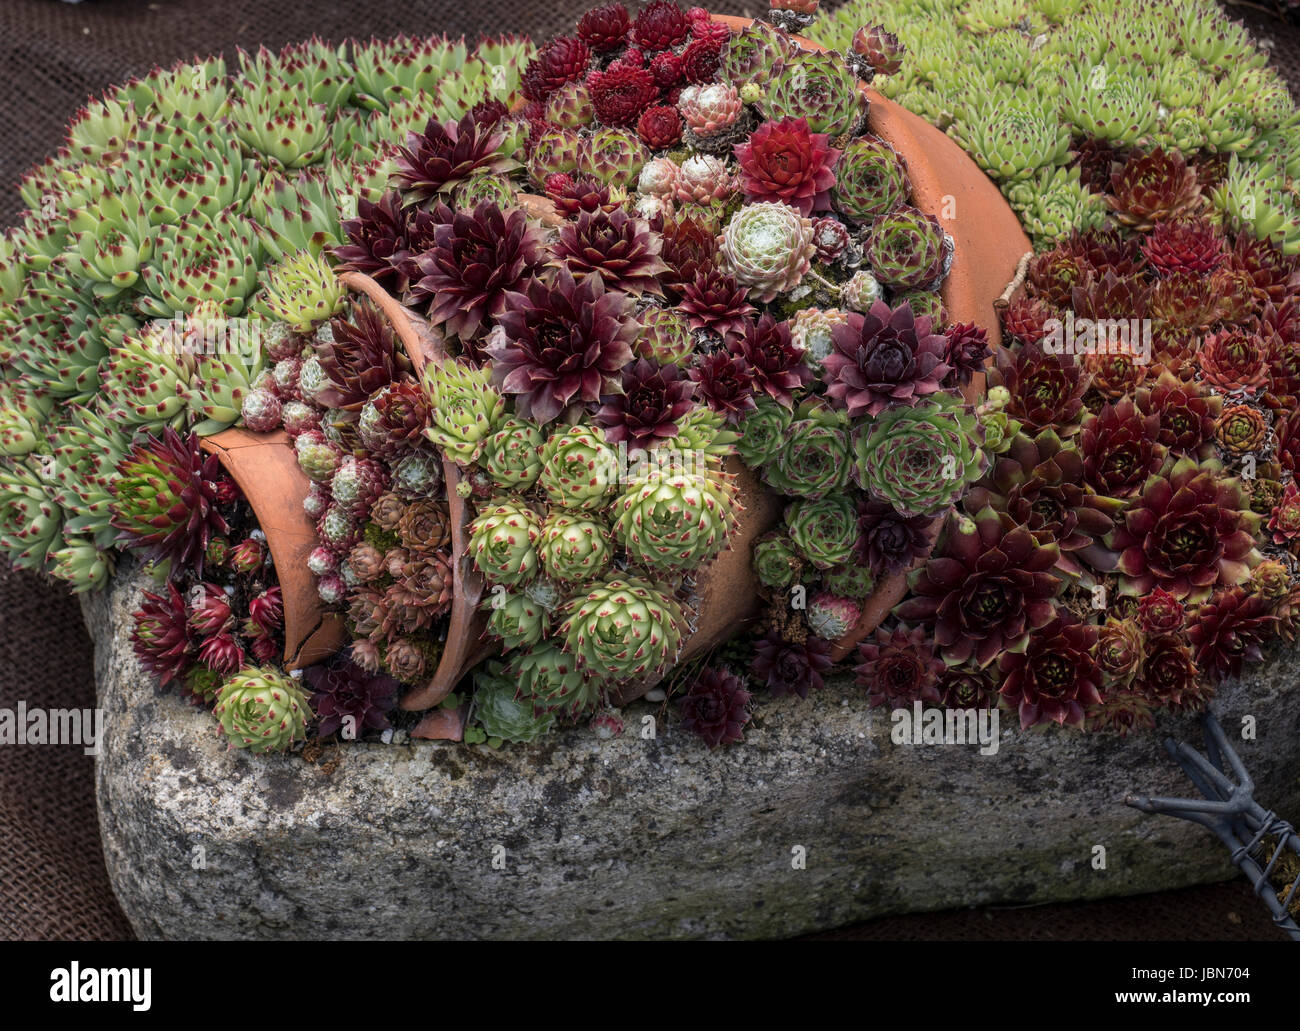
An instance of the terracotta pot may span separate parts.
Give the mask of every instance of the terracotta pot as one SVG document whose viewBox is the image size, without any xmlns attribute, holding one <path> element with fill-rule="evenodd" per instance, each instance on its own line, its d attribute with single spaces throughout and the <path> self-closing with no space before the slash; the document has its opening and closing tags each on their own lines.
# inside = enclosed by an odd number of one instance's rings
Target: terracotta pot
<svg viewBox="0 0 1300 1031">
<path fill-rule="evenodd" d="M 870 100 L 867 129 L 887 142 L 906 160 L 915 206 L 936 216 L 955 242 L 952 268 L 940 291 L 951 322 L 973 322 L 987 330 L 991 344 L 1000 342 L 1000 325 L 993 304 L 1014 276 L 1021 257 L 1033 248 L 998 188 L 948 135 L 864 85 L 860 87 Z M 863 608 L 858 624 L 832 647 L 832 658 L 840 660 L 877 627 L 907 592 L 906 572 L 883 578 Z M 753 19 L 714 15 L 714 19 L 737 31 L 751 25 Z M 977 377 L 964 393 L 970 402 L 983 392 L 983 377 Z M 803 50 L 826 51 L 826 46 L 795 36 Z"/>
<path fill-rule="evenodd" d="M 307 568 L 307 558 L 318 542 L 315 526 L 302 507 L 311 483 L 299 466 L 291 440 L 283 431 L 260 435 L 243 429 L 230 429 L 200 440 L 204 450 L 214 454 L 242 491 L 266 537 L 282 591 L 285 627 L 285 663 L 288 669 L 301 668 L 326 659 L 343 645 L 347 636 L 341 615 L 325 612 L 317 591 L 315 578 Z"/>
</svg>

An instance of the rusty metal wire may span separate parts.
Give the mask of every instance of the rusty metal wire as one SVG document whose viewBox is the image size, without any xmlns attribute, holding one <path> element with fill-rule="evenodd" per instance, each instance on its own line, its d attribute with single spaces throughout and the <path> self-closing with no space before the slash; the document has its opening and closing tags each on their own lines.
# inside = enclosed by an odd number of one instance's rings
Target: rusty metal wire
<svg viewBox="0 0 1300 1031">
<path fill-rule="evenodd" d="M 1204 798 L 1170 798 L 1127 795 L 1124 803 L 1147 813 L 1170 815 L 1199 824 L 1214 832 L 1229 849 L 1232 862 L 1248 877 L 1255 891 L 1271 911 L 1274 923 L 1294 940 L 1300 941 L 1300 930 L 1289 911 L 1300 887 L 1299 875 L 1282 898 L 1269 879 L 1285 849 L 1300 859 L 1300 840 L 1291 824 L 1253 800 L 1254 782 L 1214 716 L 1207 714 L 1204 718 L 1205 756 L 1186 743 L 1177 743 L 1166 737 L 1164 745 Z M 1262 865 L 1266 839 L 1276 839 L 1272 854 Z"/>
</svg>

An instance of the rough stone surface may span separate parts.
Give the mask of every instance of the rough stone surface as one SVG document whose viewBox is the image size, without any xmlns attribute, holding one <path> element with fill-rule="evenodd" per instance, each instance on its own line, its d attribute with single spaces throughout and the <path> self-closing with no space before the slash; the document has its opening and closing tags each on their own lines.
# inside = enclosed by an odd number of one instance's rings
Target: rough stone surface
<svg viewBox="0 0 1300 1031">
<path fill-rule="evenodd" d="M 125 577 L 86 605 L 107 729 L 96 772 L 100 820 L 110 878 L 129 918 L 142 938 L 368 938 L 735 937 L 785 936 L 891 913 L 995 903 L 1029 903 L 1139 893 L 1231 877 L 1225 850 L 1202 829 L 1163 817 L 1147 817 L 1120 804 L 1126 791 L 1186 795 L 1190 787 L 1150 734 L 1123 741 L 1056 730 L 1022 733 L 1005 719 L 998 754 L 983 757 L 971 746 L 904 746 L 891 743 L 889 716 L 871 710 L 849 682 L 831 686 L 807 703 L 765 700 L 744 745 L 710 752 L 656 706 L 637 702 L 625 711 L 627 734 L 604 742 L 584 727 L 554 735 L 543 745 L 493 750 L 442 743 L 351 745 L 326 752 L 338 765 L 329 772 L 296 756 L 261 758 L 226 749 L 209 714 L 156 691 L 129 651 L 130 612 L 139 604 L 140 581 Z M 1226 685 L 1215 708 L 1231 734 L 1246 713 L 1257 717 L 1259 740 L 1240 743 L 1265 805 L 1295 815 L 1300 796 L 1293 756 L 1300 729 L 1300 706 L 1293 694 L 1295 655 L 1288 651 L 1247 683 Z M 1163 726 L 1181 738 L 1200 739 L 1194 720 Z M 659 720 L 653 741 L 637 736 L 643 716 Z M 1092 868 L 1097 845 L 1105 848 L 1105 870 Z"/>
</svg>

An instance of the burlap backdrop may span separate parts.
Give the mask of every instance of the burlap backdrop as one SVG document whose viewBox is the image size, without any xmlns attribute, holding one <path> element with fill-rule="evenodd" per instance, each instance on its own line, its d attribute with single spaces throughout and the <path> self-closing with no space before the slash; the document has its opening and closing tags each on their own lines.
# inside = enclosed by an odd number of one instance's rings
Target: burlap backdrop
<svg viewBox="0 0 1300 1031">
<path fill-rule="evenodd" d="M 588 0 L 475 0 L 471 3 L 419 0 L 94 0 L 75 6 L 48 0 L 5 0 L 0 5 L 0 181 L 7 186 L 63 143 L 65 125 L 88 96 L 156 65 L 220 51 L 233 63 L 236 47 L 278 46 L 314 35 L 327 39 L 446 32 L 471 37 L 510 31 L 543 38 L 570 25 Z M 101 854 L 93 796 L 92 759 L 74 748 L 0 747 L 0 933 L 11 939 L 88 939 L 129 937 L 132 933 L 109 889 Z M 1243 882 L 1098 904 L 976 911 L 883 919 L 830 936 L 893 939 L 1274 939 L 1278 936 Z M 0 708 L 94 706 L 93 655 L 75 603 L 64 590 L 29 574 L 0 568 Z M 1295 29 L 1264 21 L 1262 34 L 1275 38 L 1274 56 L 1294 84 L 1299 81 L 1300 47 Z M 730 0 L 713 0 L 707 6 L 720 13 L 755 15 L 763 5 Z M 0 194 L 0 225 L 12 222 L 22 207 L 15 190 Z"/>
</svg>

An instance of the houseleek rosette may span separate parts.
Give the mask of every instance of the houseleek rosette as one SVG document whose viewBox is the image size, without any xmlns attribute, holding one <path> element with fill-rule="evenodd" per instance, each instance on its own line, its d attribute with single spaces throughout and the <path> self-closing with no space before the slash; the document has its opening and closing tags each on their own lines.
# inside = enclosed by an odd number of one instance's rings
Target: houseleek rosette
<svg viewBox="0 0 1300 1031">
<path fill-rule="evenodd" d="M 225 682 L 218 692 L 214 712 L 231 747 L 243 747 L 256 754 L 286 751 L 294 742 L 304 739 L 306 725 L 314 716 L 306 695 L 295 679 L 271 667 L 250 667 L 240 671 Z"/>
<path fill-rule="evenodd" d="M 738 506 L 736 486 L 730 477 L 714 468 L 701 456 L 684 453 L 681 471 L 654 469 L 633 481 L 614 503 L 614 532 L 631 560 L 661 573 L 691 570 L 714 558 L 726 545 L 728 537 L 736 528 Z"/>
<path fill-rule="evenodd" d="M 564 621 L 558 630 L 564 651 L 572 656 L 583 673 L 598 680 L 621 682 L 654 675 L 666 669 L 676 660 L 684 624 L 683 614 L 677 602 L 653 585 L 641 579 L 614 576 L 591 587 L 588 592 L 573 599 L 562 610 Z"/>
<path fill-rule="evenodd" d="M 859 485 L 867 492 L 890 503 L 901 515 L 938 515 L 962 496 L 966 487 L 980 477 L 988 462 L 981 448 L 982 432 L 978 418 L 961 399 L 949 394 L 937 394 L 914 407 L 891 408 L 858 430 L 854 443 L 855 458 L 854 475 Z"/>
</svg>

